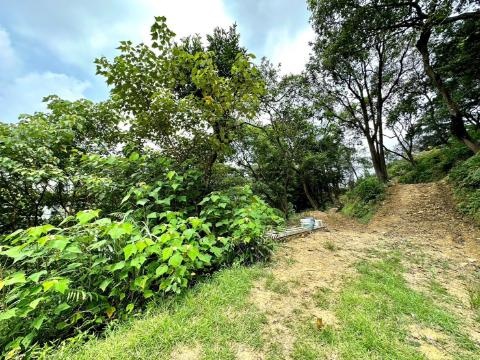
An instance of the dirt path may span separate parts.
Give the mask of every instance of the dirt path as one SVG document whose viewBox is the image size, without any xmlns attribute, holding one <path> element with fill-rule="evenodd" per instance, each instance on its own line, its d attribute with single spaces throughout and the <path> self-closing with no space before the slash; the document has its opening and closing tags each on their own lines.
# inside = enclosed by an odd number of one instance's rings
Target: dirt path
<svg viewBox="0 0 480 360">
<path fill-rule="evenodd" d="M 450 188 L 444 183 L 410 185 L 395 185 L 390 188 L 387 198 L 369 225 L 361 225 L 338 214 L 310 213 L 315 217 L 323 219 L 329 228 L 329 232 L 317 232 L 307 236 L 289 239 L 276 254 L 271 277 L 256 284 L 251 294 L 251 301 L 267 314 L 264 336 L 268 343 L 280 348 L 286 358 L 290 358 L 297 335 L 292 323 L 321 321 L 334 327 L 341 326 L 333 313 L 318 306 L 318 293 L 339 293 L 346 279 L 356 275 L 355 265 L 359 260 L 376 258 L 379 250 L 388 251 L 401 250 L 408 268 L 406 278 L 411 287 L 427 292 L 432 278 L 443 285 L 448 293 L 456 300 L 445 305 L 464 321 L 464 327 L 474 341 L 480 342 L 479 325 L 470 306 L 468 288 L 480 270 L 480 232 L 475 226 L 464 219 L 454 210 Z M 420 349 L 428 359 L 449 358 L 448 342 L 438 342 L 434 335 L 424 336 L 429 329 L 412 328 L 411 333 L 421 344 Z M 264 354 L 256 354 L 253 358 L 264 359 Z"/>
</svg>

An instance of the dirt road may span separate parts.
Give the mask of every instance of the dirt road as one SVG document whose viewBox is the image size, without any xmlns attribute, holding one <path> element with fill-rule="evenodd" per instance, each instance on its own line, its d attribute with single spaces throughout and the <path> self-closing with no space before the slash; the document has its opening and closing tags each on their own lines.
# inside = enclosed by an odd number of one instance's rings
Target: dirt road
<svg viewBox="0 0 480 360">
<path fill-rule="evenodd" d="M 328 227 L 329 232 L 317 232 L 304 237 L 293 238 L 284 243 L 276 255 L 271 270 L 273 275 L 266 281 L 259 281 L 251 292 L 251 301 L 268 315 L 263 335 L 267 341 L 279 347 L 286 358 L 290 358 L 298 335 L 292 323 L 318 321 L 334 327 L 342 327 L 333 310 L 319 308 L 315 295 L 322 291 L 334 294 L 340 292 L 346 280 L 356 277 L 356 264 L 361 260 L 373 260 L 381 253 L 397 251 L 402 254 L 402 260 L 407 270 L 404 276 L 411 287 L 429 295 L 432 278 L 443 286 L 454 301 L 441 304 L 461 319 L 464 330 L 473 341 L 480 343 L 480 325 L 470 303 L 469 287 L 478 279 L 480 264 L 480 230 L 458 214 L 454 208 L 451 191 L 446 182 L 410 185 L 395 185 L 389 188 L 388 196 L 368 226 L 359 224 L 336 213 L 313 212 L 309 214 L 323 219 Z M 419 350 L 428 359 L 449 359 L 455 354 L 454 346 L 433 330 L 412 324 L 410 336 L 418 341 Z M 267 358 L 262 354 L 239 353 L 239 358 Z M 333 352 L 330 358 L 337 358 Z"/>
</svg>

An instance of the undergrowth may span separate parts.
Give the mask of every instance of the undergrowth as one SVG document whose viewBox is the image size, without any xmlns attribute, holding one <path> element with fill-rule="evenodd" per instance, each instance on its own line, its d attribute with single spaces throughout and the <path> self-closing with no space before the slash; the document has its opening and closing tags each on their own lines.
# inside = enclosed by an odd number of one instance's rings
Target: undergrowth
<svg viewBox="0 0 480 360">
<path fill-rule="evenodd" d="M 405 160 L 398 160 L 391 163 L 388 169 L 390 177 L 394 178 L 401 183 L 424 183 L 437 181 L 442 179 L 459 163 L 469 158 L 472 154 L 468 148 L 462 143 L 456 140 L 452 140 L 447 146 L 440 148 L 435 148 L 415 155 L 415 165 Z"/>
<path fill-rule="evenodd" d="M 384 199 L 385 195 L 386 186 L 375 177 L 371 176 L 359 180 L 355 186 L 343 195 L 342 200 L 343 206 L 342 211 L 345 215 L 359 219 L 359 221 L 366 223 L 370 220 L 378 207 L 380 201 Z"/>
</svg>

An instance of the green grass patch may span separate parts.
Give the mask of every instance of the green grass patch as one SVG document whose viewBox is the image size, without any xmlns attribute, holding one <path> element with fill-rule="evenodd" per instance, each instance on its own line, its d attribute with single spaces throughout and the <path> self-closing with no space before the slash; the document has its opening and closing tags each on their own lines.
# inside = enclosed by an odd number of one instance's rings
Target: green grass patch
<svg viewBox="0 0 480 360">
<path fill-rule="evenodd" d="M 409 288 L 402 274 L 404 270 L 400 262 L 400 258 L 398 254 L 379 261 L 365 261 L 358 264 L 359 276 L 345 286 L 333 308 L 340 323 L 339 329 L 328 328 L 318 331 L 313 324 L 302 325 L 299 331 L 300 335 L 295 346 L 294 359 L 310 359 L 327 357 L 334 353 L 345 359 L 425 359 L 417 349 L 414 342 L 409 339 L 408 325 L 417 324 L 435 329 L 449 336 L 460 352 L 466 356 L 472 356 L 480 350 L 459 328 L 459 321 L 452 315 L 439 307 L 426 295 Z"/>
<path fill-rule="evenodd" d="M 266 275 L 265 284 L 265 288 L 270 291 L 275 292 L 275 293 L 285 295 L 289 293 L 289 290 L 288 283 L 276 279 L 273 274 L 269 273 Z"/>
<path fill-rule="evenodd" d="M 96 359 L 171 359 L 173 354 L 180 348 L 198 348 L 202 359 L 235 359 L 232 343 L 243 344 L 253 349 L 261 349 L 263 345 L 261 329 L 265 320 L 264 315 L 248 302 L 248 297 L 253 281 L 263 276 L 263 270 L 258 267 L 249 268 L 237 267 L 220 271 L 209 280 L 188 291 L 182 296 L 173 297 L 168 301 L 161 303 L 140 318 L 120 325 L 101 339 L 90 340 L 84 344 L 66 346 L 49 355 L 48 358 L 57 359 Z"/>
<path fill-rule="evenodd" d="M 385 194 L 386 186 L 375 177 L 369 176 L 358 181 L 353 188 L 348 191 L 343 195 L 341 200 L 343 204 L 342 213 L 348 216 L 353 217 L 364 223 L 368 223 L 376 211 L 381 200 L 384 200 Z"/>
<path fill-rule="evenodd" d="M 452 170 L 449 176 L 449 179 L 453 184 L 455 196 L 459 210 L 468 215 L 474 218 L 474 220 L 480 225 L 480 154 L 477 154 L 460 164 Z"/>
<path fill-rule="evenodd" d="M 468 148 L 462 143 L 457 140 L 452 139 L 448 145 L 440 148 L 436 148 L 416 154 L 415 157 L 416 164 L 414 165 L 404 160 L 398 160 L 389 164 L 388 171 L 390 176 L 397 179 L 401 183 L 426 183 L 440 180 L 449 174 L 451 169 L 461 162 L 469 158 L 472 154 Z"/>
</svg>

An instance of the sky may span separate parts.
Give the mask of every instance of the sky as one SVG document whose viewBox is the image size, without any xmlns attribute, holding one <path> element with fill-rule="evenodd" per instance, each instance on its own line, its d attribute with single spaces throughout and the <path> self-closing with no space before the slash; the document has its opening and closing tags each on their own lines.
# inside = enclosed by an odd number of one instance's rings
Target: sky
<svg viewBox="0 0 480 360">
<path fill-rule="evenodd" d="M 216 26 L 227 27 L 236 22 L 241 36 L 241 44 L 260 59 L 263 55 L 275 63 L 282 63 L 282 73 L 299 73 L 308 59 L 309 49 L 308 42 L 314 38 L 308 22 L 308 13 L 305 0 L 4 0 L 0 0 L 0 122 L 16 122 L 20 113 L 28 114 L 46 109 L 42 98 L 53 93 L 67 100 L 83 98 L 99 101 L 108 98 L 108 89 L 101 77 L 95 75 L 94 58 L 102 56 L 113 58 L 117 52 L 116 48 L 120 40 L 130 40 L 136 43 L 149 41 L 149 29 L 155 16 L 166 16 L 168 26 L 179 38 L 196 33 L 203 35 L 211 32 Z"/>
</svg>

